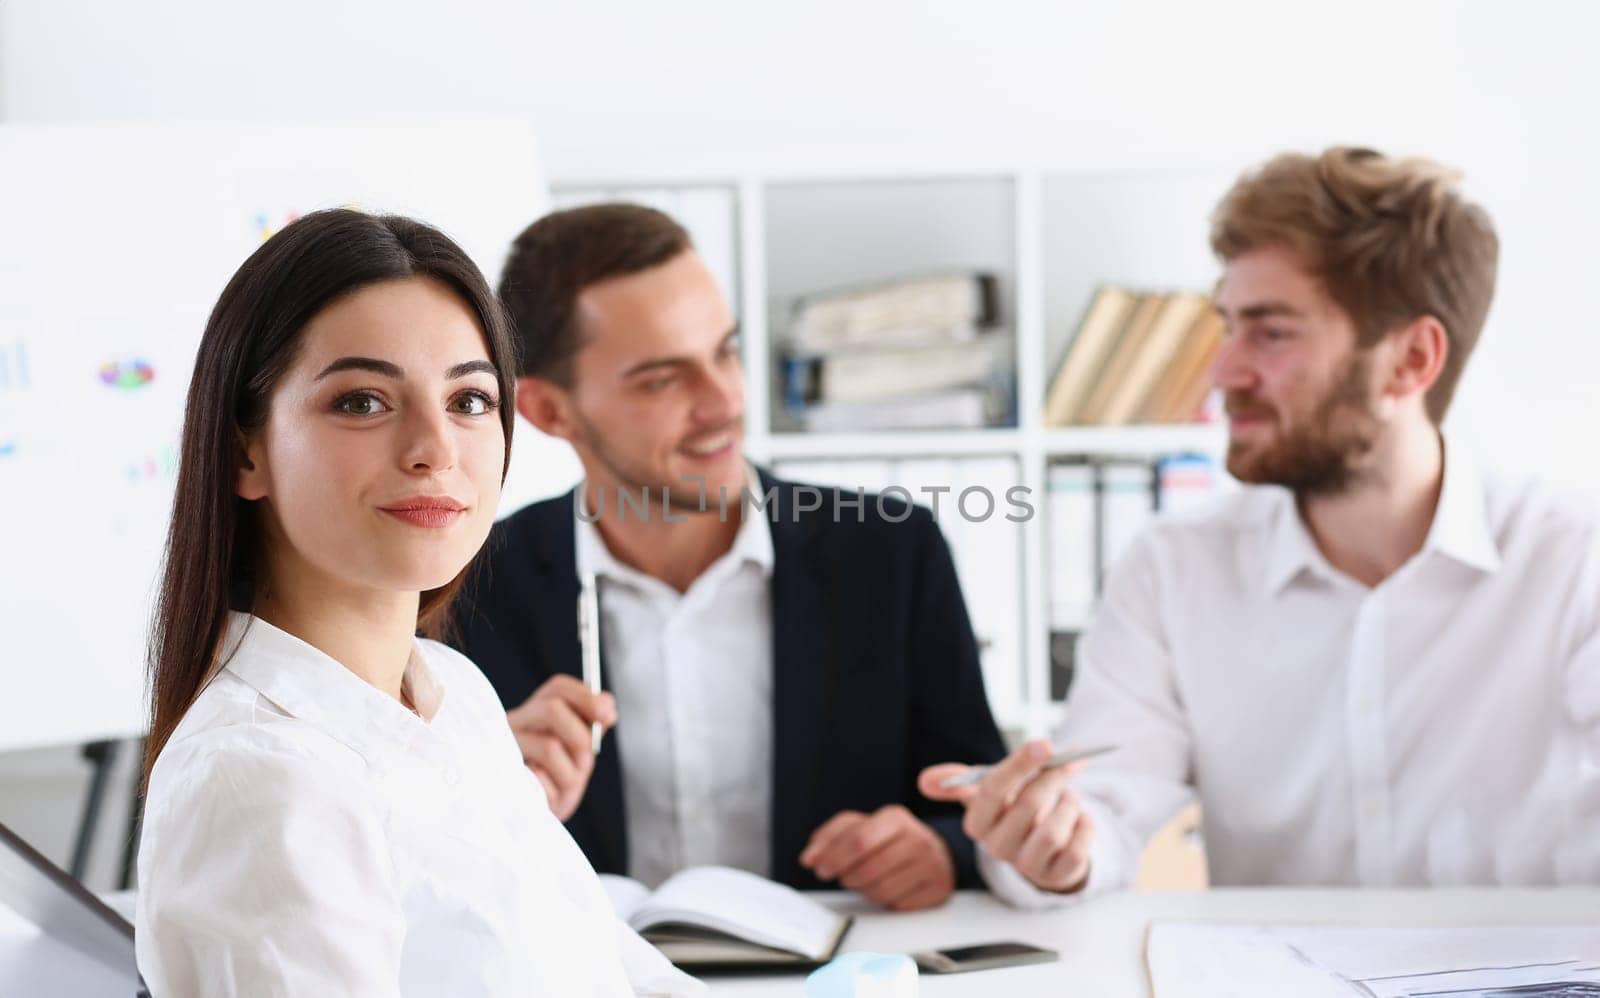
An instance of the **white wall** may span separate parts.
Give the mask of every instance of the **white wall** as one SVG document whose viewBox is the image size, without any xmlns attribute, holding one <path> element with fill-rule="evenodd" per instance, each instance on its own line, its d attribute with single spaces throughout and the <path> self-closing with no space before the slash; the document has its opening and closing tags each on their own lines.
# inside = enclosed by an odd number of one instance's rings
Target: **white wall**
<svg viewBox="0 0 1600 998">
<path fill-rule="evenodd" d="M 290 0 L 254 10 L 196 0 L 163 0 L 123 6 L 72 0 L 8 0 L 0 14 L 3 111 L 10 118 L 355 118 L 510 114 L 531 117 L 544 131 L 552 173 L 641 172 L 665 166 L 720 173 L 746 166 L 835 167 L 842 162 L 1001 157 L 1032 150 L 1104 162 L 1258 151 L 1276 146 L 1348 138 L 1434 149 L 1494 149 L 1515 107 L 1485 108 L 1482 94 L 1562 60 L 1544 47 L 1565 39 L 1575 63 L 1582 41 L 1532 11 L 1539 5 L 1352 2 L 1333 8 L 1280 2 L 1146 3 L 902 2 L 821 0 L 793 7 L 725 0 L 663 4 L 637 0 L 452 4 Z"/>
<path fill-rule="evenodd" d="M 1587 462 L 1591 372 L 1600 364 L 1593 310 L 1584 301 L 1600 209 L 1590 175 L 1600 163 L 1600 138 L 1589 124 L 1600 79 L 1588 52 L 1600 15 L 1578 4 L 1451 2 L 1304 4 L 1244 0 L 1204 3 L 885 2 L 826 0 L 791 6 L 722 0 L 669 4 L 632 0 L 597 3 L 395 3 L 292 0 L 252 9 L 200 0 L 110 4 L 73 0 L 9 0 L 0 6 L 0 120 L 324 120 L 511 117 L 532 120 L 541 134 L 549 173 L 557 178 L 916 171 L 1037 164 L 1058 168 L 1207 163 L 1239 167 L 1283 147 L 1313 148 L 1342 140 L 1437 157 L 1467 169 L 1472 190 L 1493 209 L 1505 241 L 1502 285 L 1485 343 L 1468 376 L 1456 419 L 1498 460 L 1600 490 L 1600 465 Z"/>
</svg>

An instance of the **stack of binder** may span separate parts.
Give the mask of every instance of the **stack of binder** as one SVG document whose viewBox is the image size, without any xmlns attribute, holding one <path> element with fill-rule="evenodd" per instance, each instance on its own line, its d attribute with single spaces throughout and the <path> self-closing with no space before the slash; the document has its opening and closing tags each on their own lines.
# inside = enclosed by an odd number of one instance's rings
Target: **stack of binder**
<svg viewBox="0 0 1600 998">
<path fill-rule="evenodd" d="M 1050 465 L 1046 479 L 1046 569 L 1048 576 L 1047 600 L 1050 632 L 1051 694 L 1056 701 L 1065 697 L 1073 673 L 1077 639 L 1092 617 L 1108 571 L 1157 514 L 1175 512 L 1194 507 L 1212 495 L 1220 479 L 1215 461 L 1206 455 L 1178 454 L 1154 459 L 1081 456 Z"/>
<path fill-rule="evenodd" d="M 1008 419 L 1011 339 L 1001 328 L 997 278 L 987 273 L 925 275 L 867 287 L 818 294 L 797 301 L 787 323 L 780 357 L 781 389 L 785 412 L 799 428 L 814 431 L 890 430 L 972 428 L 996 424 Z"/>
</svg>

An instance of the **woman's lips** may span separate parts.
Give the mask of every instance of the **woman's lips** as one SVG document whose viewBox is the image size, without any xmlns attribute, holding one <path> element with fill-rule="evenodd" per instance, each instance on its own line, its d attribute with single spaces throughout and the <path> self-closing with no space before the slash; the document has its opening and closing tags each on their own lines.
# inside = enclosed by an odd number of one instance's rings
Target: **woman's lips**
<svg viewBox="0 0 1600 998">
<path fill-rule="evenodd" d="M 388 507 L 380 507 L 381 512 L 410 525 L 428 528 L 441 528 L 450 526 L 466 513 L 466 508 L 453 500 L 441 499 L 421 499 L 407 501 Z"/>
</svg>

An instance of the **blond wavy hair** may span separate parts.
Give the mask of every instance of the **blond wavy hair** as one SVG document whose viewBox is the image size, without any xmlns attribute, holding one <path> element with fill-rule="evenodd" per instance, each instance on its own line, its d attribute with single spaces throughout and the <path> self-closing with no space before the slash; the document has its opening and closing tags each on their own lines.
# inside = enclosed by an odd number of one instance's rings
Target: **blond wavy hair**
<svg viewBox="0 0 1600 998">
<path fill-rule="evenodd" d="M 1456 188 L 1461 174 L 1426 159 L 1392 159 L 1370 149 L 1335 146 L 1316 156 L 1284 153 L 1242 176 L 1214 210 L 1210 235 L 1212 249 L 1225 263 L 1253 249 L 1277 245 L 1292 249 L 1351 318 L 1361 347 L 1368 347 L 1420 317 L 1433 316 L 1443 325 L 1449 344 L 1444 368 L 1425 399 L 1429 416 L 1436 424 L 1444 418 L 1467 360 L 1478 339 L 1494 294 L 1499 240 L 1485 210 L 1463 198 Z"/>
</svg>

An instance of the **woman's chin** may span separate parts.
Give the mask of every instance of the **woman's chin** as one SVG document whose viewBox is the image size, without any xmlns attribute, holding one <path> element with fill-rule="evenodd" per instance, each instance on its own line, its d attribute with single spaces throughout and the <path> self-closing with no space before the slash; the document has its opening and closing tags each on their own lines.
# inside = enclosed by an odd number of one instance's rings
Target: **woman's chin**
<svg viewBox="0 0 1600 998">
<path fill-rule="evenodd" d="M 485 538 L 458 536 L 429 543 L 415 544 L 390 544 L 387 548 L 383 568 L 389 588 L 425 592 L 445 586 L 457 577 L 471 562 L 488 533 L 484 530 Z"/>
<path fill-rule="evenodd" d="M 400 592 L 414 592 L 423 593 L 444 587 L 454 580 L 467 563 L 452 561 L 447 563 L 436 563 L 425 565 L 415 565 L 390 573 L 385 587 Z"/>
</svg>

